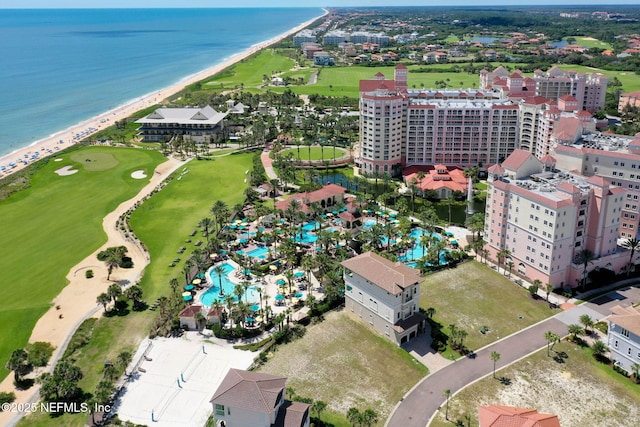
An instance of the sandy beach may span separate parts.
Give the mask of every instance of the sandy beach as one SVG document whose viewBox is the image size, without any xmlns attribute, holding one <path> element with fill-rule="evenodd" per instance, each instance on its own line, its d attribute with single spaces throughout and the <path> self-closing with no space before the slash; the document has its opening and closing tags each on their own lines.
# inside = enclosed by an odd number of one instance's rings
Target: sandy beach
<svg viewBox="0 0 640 427">
<path fill-rule="evenodd" d="M 29 341 L 48 341 L 56 348 L 52 362 L 58 357 L 79 325 L 88 317 L 102 315 L 102 307 L 96 304 L 97 295 L 107 290 L 108 286 L 116 281 L 126 285 L 135 283 L 141 276 L 149 261 L 148 254 L 142 251 L 139 247 L 124 239 L 117 229 L 116 220 L 124 212 L 149 193 L 166 177 L 185 162 L 171 159 L 157 167 L 148 184 L 133 198 L 124 202 L 104 218 L 103 225 L 109 239 L 102 247 L 75 266 L 71 267 L 67 277 L 69 283 L 53 301 L 51 309 L 41 317 L 35 326 Z M 114 122 L 125 118 L 139 110 L 160 102 L 188 85 L 217 73 L 233 64 L 282 39 L 308 26 L 318 18 L 314 18 L 286 32 L 266 41 L 257 44 L 246 50 L 231 57 L 227 61 L 187 77 L 173 85 L 134 100 L 124 105 L 71 127 L 50 137 L 1 158 L 0 165 L 8 167 L 1 177 L 22 169 L 37 159 L 31 161 L 24 164 L 16 159 L 31 159 L 35 152 L 39 152 L 37 158 L 47 157 L 110 125 Z M 134 262 L 134 268 L 126 270 L 118 269 L 113 272 L 111 281 L 106 281 L 106 266 L 96 260 L 96 254 L 107 247 L 125 245 Z M 26 391 L 16 391 L 13 386 L 13 374 L 9 374 L 0 385 L 0 391 L 14 391 L 16 395 L 16 402 L 35 402 L 38 397 L 38 385 Z M 15 425 L 21 416 L 15 413 L 0 412 L 0 425 Z M 96 277 L 89 282 L 84 273 L 86 269 L 93 269 Z M 9 163 L 16 163 L 15 168 L 8 168 Z M 78 134 L 83 134 L 82 138 L 74 138 Z"/>
<path fill-rule="evenodd" d="M 161 102 L 165 99 L 177 93 L 185 87 L 209 77 L 269 46 L 293 34 L 310 25 L 320 17 L 305 22 L 286 32 L 265 41 L 252 46 L 246 50 L 229 57 L 226 61 L 189 76 L 172 85 L 130 101 L 125 104 L 72 126 L 49 137 L 40 140 L 28 146 L 15 151 L 0 158 L 0 179 L 24 168 L 35 161 L 51 155 L 78 142 L 115 123 L 128 117 L 138 111 Z"/>
</svg>

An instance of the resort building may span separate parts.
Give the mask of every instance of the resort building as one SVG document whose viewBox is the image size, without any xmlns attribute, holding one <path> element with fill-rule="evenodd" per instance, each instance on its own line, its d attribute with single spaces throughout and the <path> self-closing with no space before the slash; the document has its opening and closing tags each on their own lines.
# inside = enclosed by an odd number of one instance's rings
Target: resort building
<svg viewBox="0 0 640 427">
<path fill-rule="evenodd" d="M 597 175 L 610 180 L 612 185 L 624 190 L 625 199 L 622 207 L 619 234 L 619 238 L 635 238 L 638 234 L 640 223 L 640 140 L 627 136 L 595 133 L 582 136 L 581 140 L 574 144 L 556 145 L 552 151 L 558 168 L 566 170 L 576 171 L 582 175 L 589 177 Z"/>
<path fill-rule="evenodd" d="M 532 281 L 538 279 L 543 283 L 551 283 L 554 287 L 573 288 L 580 284 L 589 270 L 605 268 L 617 272 L 626 267 L 629 253 L 616 245 L 622 209 L 625 203 L 625 190 L 612 184 L 609 180 L 599 176 L 586 177 L 574 171 L 570 172 L 556 169 L 555 159 L 548 155 L 540 161 L 529 152 L 517 149 L 505 161 L 488 168 L 488 187 L 485 218 L 485 238 L 490 256 L 501 261 L 502 265 L 513 262 L 514 272 Z M 583 249 L 587 249 L 596 257 L 585 267 L 579 256 Z M 505 249 L 509 255 L 505 258 Z"/>
<path fill-rule="evenodd" d="M 278 201 L 275 205 L 276 209 L 285 212 L 293 200 L 296 200 L 300 205 L 300 211 L 306 214 L 310 212 L 311 205 L 316 202 L 322 210 L 325 211 L 331 210 L 336 204 L 340 203 L 344 204 L 346 190 L 344 187 L 334 184 L 328 184 L 316 191 L 301 193 L 297 193 L 286 199 Z"/>
<path fill-rule="evenodd" d="M 415 337 L 423 330 L 426 317 L 418 310 L 420 295 L 420 288 L 421 278 L 418 271 L 398 262 L 395 263 L 372 252 L 367 252 L 340 263 L 344 267 L 345 295 L 345 308 L 370 324 L 375 330 L 397 345 L 402 344 Z"/>
<path fill-rule="evenodd" d="M 322 40 L 323 45 L 331 45 L 336 46 L 347 41 L 348 34 L 344 31 L 340 30 L 333 30 L 326 33 L 323 37 L 323 42 Z"/>
<path fill-rule="evenodd" d="M 480 89 L 500 91 L 503 97 L 521 96 L 525 95 L 529 97 L 540 96 L 554 101 L 565 95 L 570 95 L 577 100 L 579 110 L 584 110 L 593 113 L 604 108 L 608 78 L 602 74 L 594 73 L 589 74 L 572 71 L 564 71 L 555 65 L 546 72 L 537 69 L 531 77 L 524 77 L 519 70 L 509 73 L 504 67 L 500 66 L 492 71 L 480 70 Z"/>
<path fill-rule="evenodd" d="M 470 178 L 466 178 L 462 169 L 455 167 L 448 167 L 444 165 L 436 165 L 433 167 L 429 166 L 423 167 L 415 166 L 411 166 L 403 170 L 403 179 L 406 185 L 410 188 L 415 185 L 421 195 L 428 191 L 435 191 L 439 199 L 445 199 L 453 195 L 455 192 L 466 193 Z"/>
<path fill-rule="evenodd" d="M 506 158 L 518 145 L 519 114 L 518 105 L 508 99 L 501 99 L 497 93 L 474 90 L 408 90 L 407 85 L 407 68 L 400 64 L 395 69 L 394 80 L 386 80 L 383 74 L 378 73 L 373 80 L 360 80 L 360 140 L 356 152 L 356 163 L 364 174 L 370 175 L 387 173 L 396 177 L 403 167 L 413 165 L 427 165 L 444 164 L 448 166 L 470 167 L 494 164 Z"/>
<path fill-rule="evenodd" d="M 479 418 L 479 427 L 560 427 L 559 419 L 556 415 L 539 413 L 535 409 L 522 408 L 499 405 L 478 406 Z"/>
<path fill-rule="evenodd" d="M 224 135 L 224 121 L 227 113 L 218 112 L 210 106 L 200 108 L 159 108 L 152 113 L 136 121 L 140 126 L 138 134 L 142 142 L 167 142 L 176 137 L 180 137 L 191 140 L 197 143 L 208 143 Z"/>
<path fill-rule="evenodd" d="M 299 32 L 293 36 L 293 43 L 295 47 L 300 47 L 306 43 L 315 43 L 317 40 L 315 32 L 309 29 L 304 29 Z"/>
<path fill-rule="evenodd" d="M 610 357 L 613 363 L 623 369 L 629 374 L 633 372 L 632 364 L 640 364 L 640 313 L 636 307 L 627 307 L 617 306 L 612 308 L 613 313 L 608 319 L 608 324 L 607 345 L 610 351 Z"/>
<path fill-rule="evenodd" d="M 275 376 L 268 374 L 251 372 L 237 369 L 230 369 L 210 401 L 212 405 L 217 427 L 310 427 L 309 404 L 286 401 L 286 377 Z"/>
</svg>

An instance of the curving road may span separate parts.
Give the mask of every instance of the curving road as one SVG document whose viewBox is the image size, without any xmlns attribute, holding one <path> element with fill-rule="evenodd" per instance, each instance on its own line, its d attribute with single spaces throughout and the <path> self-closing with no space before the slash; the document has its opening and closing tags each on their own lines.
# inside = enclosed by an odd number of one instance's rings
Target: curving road
<svg viewBox="0 0 640 427">
<path fill-rule="evenodd" d="M 463 358 L 426 377 L 411 390 L 405 396 L 398 404 L 385 425 L 391 427 L 425 427 L 444 402 L 444 390 L 449 389 L 453 395 L 458 391 L 493 372 L 493 364 L 489 356 L 493 350 L 501 354 L 499 366 L 503 367 L 545 347 L 547 343 L 543 336 L 545 332 L 552 331 L 561 336 L 567 335 L 567 325 L 579 322 L 580 315 L 588 314 L 597 321 L 610 314 L 611 307 L 618 305 L 628 305 L 638 302 L 640 295 L 637 288 L 627 287 L 607 294 L 592 301 L 563 312 L 520 331 L 477 351 L 475 358 Z"/>
</svg>

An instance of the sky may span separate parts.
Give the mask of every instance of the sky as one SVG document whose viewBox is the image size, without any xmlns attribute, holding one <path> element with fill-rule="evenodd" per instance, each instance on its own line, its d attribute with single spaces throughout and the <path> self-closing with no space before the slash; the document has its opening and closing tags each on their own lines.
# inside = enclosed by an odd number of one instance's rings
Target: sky
<svg viewBox="0 0 640 427">
<path fill-rule="evenodd" d="M 358 6 L 442 6 L 443 2 L 439 0 L 302 0 L 181 0 L 41 0 L 0 0 L 0 8 L 148 8 L 156 8 L 173 7 L 177 8 L 196 7 L 310 7 L 337 6 L 341 7 Z M 605 10 L 607 5 L 617 4 L 632 5 L 640 5 L 640 0 L 481 0 L 447 0 L 446 5 L 457 6 L 522 5 L 602 5 Z"/>
</svg>

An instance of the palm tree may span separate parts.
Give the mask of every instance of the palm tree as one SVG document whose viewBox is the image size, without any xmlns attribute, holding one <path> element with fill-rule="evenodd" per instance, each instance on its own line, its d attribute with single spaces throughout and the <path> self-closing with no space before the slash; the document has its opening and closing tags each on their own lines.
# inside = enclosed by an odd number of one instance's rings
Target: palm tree
<svg viewBox="0 0 640 427">
<path fill-rule="evenodd" d="M 113 284 L 109 286 L 107 290 L 107 294 L 111 300 L 115 303 L 118 298 L 122 295 L 122 291 L 121 287 L 117 284 Z"/>
<path fill-rule="evenodd" d="M 211 213 L 214 217 L 214 220 L 217 227 L 217 231 L 220 231 L 224 223 L 228 218 L 230 214 L 229 208 L 225 202 L 219 200 L 214 203 L 211 209 Z"/>
<path fill-rule="evenodd" d="M 116 268 L 120 267 L 120 266 L 122 262 L 122 255 L 120 252 L 116 251 L 112 251 L 104 261 L 106 266 L 108 270 L 108 273 L 107 280 L 110 280 L 110 276 L 113 270 Z"/>
<path fill-rule="evenodd" d="M 213 268 L 213 272 L 217 274 L 219 279 L 219 296 L 224 296 L 224 292 L 222 282 L 222 278 L 225 273 L 225 271 L 224 267 L 220 264 L 218 265 L 217 265 Z"/>
<path fill-rule="evenodd" d="M 640 383 L 640 364 L 638 363 L 634 363 L 630 366 L 636 383 Z"/>
<path fill-rule="evenodd" d="M 106 311 L 106 307 L 109 302 L 111 302 L 111 300 L 110 296 L 106 293 L 102 293 L 98 295 L 97 299 L 97 303 L 103 305 L 105 311 Z"/>
<path fill-rule="evenodd" d="M 549 296 L 552 291 L 553 291 L 554 287 L 552 284 L 548 283 L 546 283 L 545 288 L 546 296 L 546 300 L 548 304 L 549 302 Z"/>
<path fill-rule="evenodd" d="M 7 370 L 14 371 L 14 383 L 20 383 L 23 375 L 27 374 L 30 368 L 28 360 L 28 356 L 27 352 L 23 349 L 15 349 L 12 353 L 5 367 Z"/>
<path fill-rule="evenodd" d="M 178 289 L 179 283 L 178 279 L 174 278 L 172 278 L 169 284 L 172 290 L 173 294 L 173 295 L 177 295 L 177 291 Z"/>
<path fill-rule="evenodd" d="M 205 217 L 199 222 L 199 226 L 202 228 L 202 232 L 205 237 L 207 240 L 207 244 L 209 244 L 211 231 L 215 225 L 214 221 L 210 218 L 209 217 Z"/>
<path fill-rule="evenodd" d="M 590 328 L 592 328 L 593 327 L 595 323 L 593 319 L 588 314 L 584 314 L 579 317 L 579 319 L 580 323 L 584 326 L 585 332 L 585 333 L 590 334 L 591 332 Z"/>
<path fill-rule="evenodd" d="M 496 366 L 496 362 L 500 360 L 500 353 L 496 352 L 497 351 L 492 351 L 490 355 L 490 359 L 493 361 L 493 378 L 496 378 L 495 373 Z"/>
<path fill-rule="evenodd" d="M 229 326 L 230 324 L 229 329 L 232 330 L 233 326 L 233 324 L 232 309 L 235 301 L 232 295 L 226 295 L 225 300 L 226 305 L 228 312 Z"/>
<path fill-rule="evenodd" d="M 547 331 L 546 333 L 545 331 L 544 337 L 547 342 L 547 354 L 549 358 L 550 356 L 550 352 L 555 344 L 560 338 L 559 335 L 551 331 Z"/>
<path fill-rule="evenodd" d="M 449 420 L 448 415 L 448 409 L 449 401 L 451 394 L 451 390 L 449 389 L 445 389 L 443 393 L 446 399 L 446 411 L 445 416 L 446 420 Z"/>
<path fill-rule="evenodd" d="M 577 339 L 578 335 L 582 335 L 584 334 L 584 330 L 580 325 L 576 324 L 572 324 L 568 325 L 568 331 L 572 336 L 571 335 L 571 340 L 575 342 Z"/>
<path fill-rule="evenodd" d="M 132 301 L 133 301 L 133 306 L 136 307 L 139 303 L 142 298 L 143 292 L 141 287 L 137 285 L 132 285 L 125 290 L 124 294 L 126 298 Z"/>
<path fill-rule="evenodd" d="M 633 258 L 635 253 L 638 248 L 640 248 L 640 240 L 633 238 L 629 238 L 631 239 L 626 239 L 622 244 L 621 246 L 630 250 L 630 255 L 628 263 L 627 276 L 629 276 L 630 275 L 633 264 Z"/>
<path fill-rule="evenodd" d="M 503 263 L 511 254 L 510 250 L 505 248 L 499 251 L 498 251 L 496 255 L 498 259 L 498 265 L 503 264 Z"/>
<path fill-rule="evenodd" d="M 592 355 L 598 360 L 602 360 L 603 358 L 604 353 L 608 350 L 605 344 L 600 340 L 595 340 L 591 347 Z"/>
<path fill-rule="evenodd" d="M 513 261 L 509 260 L 506 264 L 508 266 L 509 270 L 509 280 L 511 277 L 512 269 L 514 266 L 515 265 Z"/>
<path fill-rule="evenodd" d="M 575 255 L 574 262 L 577 264 L 583 264 L 583 269 L 582 290 L 584 291 L 586 285 L 588 264 L 597 258 L 595 254 L 590 250 L 585 248 L 580 251 Z"/>
<path fill-rule="evenodd" d="M 363 425 L 367 427 L 370 427 L 378 422 L 378 414 L 372 409 L 368 408 L 362 413 L 362 417 Z"/>
</svg>

